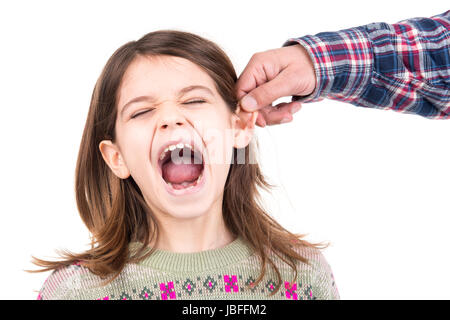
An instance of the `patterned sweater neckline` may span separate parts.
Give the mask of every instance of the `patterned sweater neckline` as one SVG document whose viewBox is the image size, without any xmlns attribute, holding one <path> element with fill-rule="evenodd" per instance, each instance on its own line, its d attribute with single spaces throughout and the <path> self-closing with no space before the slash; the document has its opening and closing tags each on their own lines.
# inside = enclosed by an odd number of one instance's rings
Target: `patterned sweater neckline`
<svg viewBox="0 0 450 320">
<path fill-rule="evenodd" d="M 254 253 L 250 246 L 243 240 L 241 236 L 239 236 L 230 243 L 222 247 L 198 252 L 188 253 L 173 252 L 160 249 L 156 249 L 150 256 L 137 263 L 138 265 L 145 266 L 160 270 L 176 272 L 200 272 L 208 270 L 219 269 L 226 266 L 231 265 L 240 261 L 248 258 Z M 137 249 L 143 244 L 139 242 L 130 242 L 130 251 L 134 252 Z M 151 249 L 149 247 L 145 253 Z"/>
</svg>

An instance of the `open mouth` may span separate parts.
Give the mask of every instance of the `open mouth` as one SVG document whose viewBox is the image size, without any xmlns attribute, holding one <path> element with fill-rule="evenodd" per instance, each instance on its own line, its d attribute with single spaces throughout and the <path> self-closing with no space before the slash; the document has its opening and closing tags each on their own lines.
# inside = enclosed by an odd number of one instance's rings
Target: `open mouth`
<svg viewBox="0 0 450 320">
<path fill-rule="evenodd" d="M 204 180 L 204 161 L 202 153 L 196 150 L 193 150 L 192 145 L 180 143 L 175 145 L 171 145 L 164 150 L 159 156 L 158 163 L 159 172 L 169 192 L 177 195 L 186 193 L 188 191 L 197 191 Z"/>
</svg>

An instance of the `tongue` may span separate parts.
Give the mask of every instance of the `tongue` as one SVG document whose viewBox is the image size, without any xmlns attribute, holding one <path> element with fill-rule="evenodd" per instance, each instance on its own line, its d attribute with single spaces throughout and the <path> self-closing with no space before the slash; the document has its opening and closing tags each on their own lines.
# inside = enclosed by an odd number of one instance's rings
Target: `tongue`
<svg viewBox="0 0 450 320">
<path fill-rule="evenodd" d="M 170 160 L 169 162 L 163 165 L 162 170 L 162 175 L 164 180 L 171 183 L 180 184 L 184 182 L 188 182 L 195 181 L 201 173 L 203 164 L 182 164 L 184 163 L 176 164 Z"/>
</svg>

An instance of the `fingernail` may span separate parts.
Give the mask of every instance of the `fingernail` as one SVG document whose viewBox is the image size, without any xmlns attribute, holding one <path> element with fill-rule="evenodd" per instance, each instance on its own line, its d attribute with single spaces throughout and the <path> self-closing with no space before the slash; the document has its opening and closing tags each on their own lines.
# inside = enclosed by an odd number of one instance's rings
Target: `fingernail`
<svg viewBox="0 0 450 320">
<path fill-rule="evenodd" d="M 252 96 L 248 95 L 242 99 L 241 104 L 247 111 L 252 111 L 256 110 L 258 106 L 257 107 L 257 102 Z"/>
<path fill-rule="evenodd" d="M 297 112 L 301 108 L 301 104 L 296 104 L 291 110 L 291 114 L 293 114 Z"/>
<path fill-rule="evenodd" d="M 263 118 L 261 121 L 261 127 L 265 127 L 266 126 L 266 122 Z"/>
</svg>

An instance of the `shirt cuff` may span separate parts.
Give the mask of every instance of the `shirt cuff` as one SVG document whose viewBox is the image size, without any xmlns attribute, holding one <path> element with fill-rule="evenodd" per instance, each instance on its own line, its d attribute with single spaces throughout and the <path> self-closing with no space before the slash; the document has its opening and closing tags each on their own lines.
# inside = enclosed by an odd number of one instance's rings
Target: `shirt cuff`
<svg viewBox="0 0 450 320">
<path fill-rule="evenodd" d="M 309 54 L 313 62 L 316 76 L 316 86 L 314 91 L 308 96 L 293 96 L 293 101 L 308 102 L 314 102 L 327 98 L 350 102 L 356 100 L 369 82 L 372 74 L 373 60 L 373 54 L 370 41 L 364 27 L 359 27 L 333 32 L 325 32 L 314 35 L 309 35 L 297 38 L 289 38 L 283 45 L 283 47 L 295 44 L 299 44 L 303 46 Z"/>
</svg>

